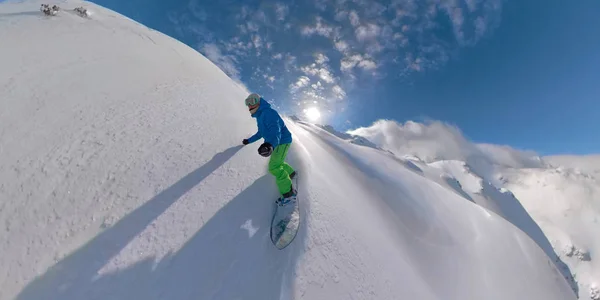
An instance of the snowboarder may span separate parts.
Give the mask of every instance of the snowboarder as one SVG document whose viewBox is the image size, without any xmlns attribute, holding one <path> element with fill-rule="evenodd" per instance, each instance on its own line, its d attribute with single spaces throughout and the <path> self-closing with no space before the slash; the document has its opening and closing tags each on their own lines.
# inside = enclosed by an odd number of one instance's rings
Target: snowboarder
<svg viewBox="0 0 600 300">
<path fill-rule="evenodd" d="M 41 4 L 40 9 L 45 15 L 51 16 L 55 16 L 58 12 L 60 9 L 58 6 L 54 5 L 51 7 L 47 4 Z"/>
<path fill-rule="evenodd" d="M 78 7 L 73 10 L 79 15 L 83 17 L 88 16 L 88 10 L 83 7 Z"/>
<path fill-rule="evenodd" d="M 292 180 L 296 174 L 295 170 L 288 164 L 284 161 L 292 141 L 292 137 L 283 120 L 277 112 L 273 109 L 269 103 L 256 93 L 252 93 L 245 99 L 245 103 L 252 117 L 257 119 L 258 132 L 250 137 L 241 141 L 245 146 L 263 137 L 264 142 L 258 149 L 258 153 L 264 157 L 271 157 L 268 165 L 269 171 L 275 178 L 277 186 L 282 197 L 277 200 L 279 205 L 284 205 L 294 201 L 297 193 L 292 183 Z"/>
</svg>

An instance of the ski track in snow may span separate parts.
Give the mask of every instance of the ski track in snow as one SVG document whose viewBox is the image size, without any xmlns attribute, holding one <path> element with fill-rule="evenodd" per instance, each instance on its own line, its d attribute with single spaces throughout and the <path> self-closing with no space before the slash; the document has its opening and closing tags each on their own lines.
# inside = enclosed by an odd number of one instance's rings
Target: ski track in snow
<svg viewBox="0 0 600 300">
<path fill-rule="evenodd" d="M 0 102 L 5 109 L 0 111 L 0 221 L 4 227 L 0 234 L 0 299 L 36 300 L 115 299 L 550 299 L 574 299 L 574 294 L 544 251 L 526 234 L 503 218 L 478 205 L 475 197 L 450 178 L 431 180 L 428 165 L 399 158 L 360 137 L 345 142 L 345 135 L 333 135 L 330 129 L 285 119 L 294 137 L 288 161 L 299 170 L 301 225 L 295 241 L 281 252 L 269 240 L 270 219 L 277 190 L 264 158 L 255 153 L 259 143 L 243 146 L 238 144 L 257 129 L 242 102 L 247 92 L 195 50 L 95 4 L 73 1 L 58 2 L 63 10 L 52 18 L 39 13 L 39 2 L 0 3 L 0 40 L 11 40 L 11 47 L 0 47 Z M 83 4 L 92 14 L 80 18 L 70 10 Z"/>
</svg>

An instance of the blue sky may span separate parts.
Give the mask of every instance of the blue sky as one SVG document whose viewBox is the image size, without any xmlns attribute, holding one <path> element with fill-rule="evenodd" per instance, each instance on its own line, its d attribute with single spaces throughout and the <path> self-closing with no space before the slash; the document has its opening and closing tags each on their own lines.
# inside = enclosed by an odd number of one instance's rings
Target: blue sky
<svg viewBox="0 0 600 300">
<path fill-rule="evenodd" d="M 177 0 L 167 1 L 147 1 L 95 0 L 94 2 L 119 12 L 139 22 L 182 41 L 205 55 L 230 76 L 242 82 L 251 90 L 261 94 L 286 114 L 300 114 L 308 107 L 318 107 L 322 114 L 322 121 L 342 130 L 369 125 L 375 120 L 385 118 L 399 121 L 435 119 L 457 125 L 467 137 L 477 142 L 504 144 L 545 154 L 572 153 L 577 154 L 600 153 L 600 46 L 600 2 L 592 0 L 569 1 L 463 0 L 388 0 L 224 1 Z"/>
</svg>

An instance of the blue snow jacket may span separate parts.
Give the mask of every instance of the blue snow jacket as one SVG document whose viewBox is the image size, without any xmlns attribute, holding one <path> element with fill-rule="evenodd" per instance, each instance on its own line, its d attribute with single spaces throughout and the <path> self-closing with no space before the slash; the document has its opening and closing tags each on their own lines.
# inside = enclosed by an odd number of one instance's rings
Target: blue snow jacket
<svg viewBox="0 0 600 300">
<path fill-rule="evenodd" d="M 259 107 L 252 117 L 257 119 L 258 132 L 248 139 L 249 143 L 252 143 L 263 137 L 265 142 L 270 143 L 274 148 L 282 144 L 287 144 L 292 142 L 292 137 L 283 120 L 277 112 L 271 108 L 271 105 L 261 97 Z"/>
</svg>

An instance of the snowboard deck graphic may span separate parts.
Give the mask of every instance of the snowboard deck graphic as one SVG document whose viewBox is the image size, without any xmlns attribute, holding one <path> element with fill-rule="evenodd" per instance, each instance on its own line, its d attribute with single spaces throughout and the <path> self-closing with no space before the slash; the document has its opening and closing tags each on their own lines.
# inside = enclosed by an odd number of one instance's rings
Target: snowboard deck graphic
<svg viewBox="0 0 600 300">
<path fill-rule="evenodd" d="M 274 211 L 271 223 L 271 229 L 270 234 L 271 240 L 276 247 L 281 250 L 288 246 L 295 238 L 299 228 L 300 222 L 299 199 L 297 194 L 296 200 L 284 206 L 280 206 L 276 203 L 274 203 Z M 293 180 L 293 184 L 298 194 L 298 179 L 299 175 L 297 171 Z"/>
</svg>

